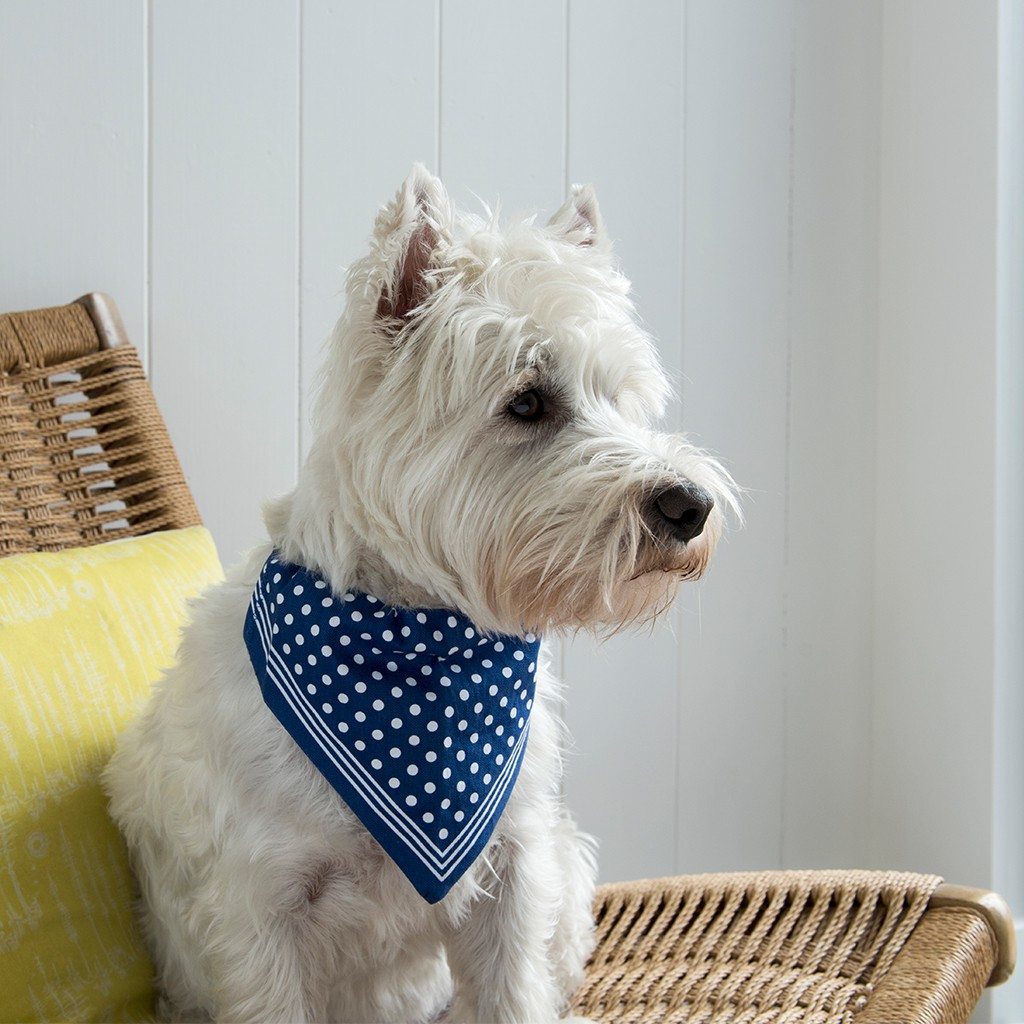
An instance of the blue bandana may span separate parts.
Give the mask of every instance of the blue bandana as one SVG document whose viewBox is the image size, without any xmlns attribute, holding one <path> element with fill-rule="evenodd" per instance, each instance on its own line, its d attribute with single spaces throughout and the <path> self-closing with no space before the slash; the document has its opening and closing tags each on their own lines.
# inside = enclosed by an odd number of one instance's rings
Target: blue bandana
<svg viewBox="0 0 1024 1024">
<path fill-rule="evenodd" d="M 466 616 L 449 610 L 392 608 L 361 591 L 335 596 L 324 579 L 302 567 L 279 560 L 275 552 L 262 567 L 246 618 L 243 634 L 265 702 L 288 733 L 429 903 L 440 901 L 484 849 L 512 791 L 524 756 L 534 695 L 539 639 L 481 634 Z"/>
</svg>

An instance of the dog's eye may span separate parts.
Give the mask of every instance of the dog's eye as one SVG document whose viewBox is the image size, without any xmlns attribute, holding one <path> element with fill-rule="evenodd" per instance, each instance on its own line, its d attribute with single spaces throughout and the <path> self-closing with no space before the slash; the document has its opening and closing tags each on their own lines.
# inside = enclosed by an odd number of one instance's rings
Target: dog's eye
<svg viewBox="0 0 1024 1024">
<path fill-rule="evenodd" d="M 508 412 L 517 419 L 528 421 L 536 421 L 543 415 L 545 408 L 542 396 L 536 391 L 531 389 L 523 392 L 514 398 L 508 405 Z"/>
</svg>

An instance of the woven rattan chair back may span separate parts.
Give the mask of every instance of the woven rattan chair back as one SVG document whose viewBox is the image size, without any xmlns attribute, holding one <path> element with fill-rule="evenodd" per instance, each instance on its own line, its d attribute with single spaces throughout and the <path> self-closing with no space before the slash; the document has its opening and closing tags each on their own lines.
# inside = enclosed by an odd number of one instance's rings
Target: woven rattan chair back
<svg viewBox="0 0 1024 1024">
<path fill-rule="evenodd" d="M 115 307 L 107 297 L 93 293 L 69 305 L 0 316 L 0 556 L 89 545 L 158 530 L 196 525 L 201 521 L 134 347 L 128 344 Z"/>
</svg>

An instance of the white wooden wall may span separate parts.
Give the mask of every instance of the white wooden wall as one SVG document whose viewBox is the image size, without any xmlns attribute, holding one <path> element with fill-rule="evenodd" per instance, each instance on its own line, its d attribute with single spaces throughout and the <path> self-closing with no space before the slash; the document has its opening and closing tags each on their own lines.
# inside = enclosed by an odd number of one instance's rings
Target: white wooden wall
<svg viewBox="0 0 1024 1024">
<path fill-rule="evenodd" d="M 995 372 L 995 71 L 1000 25 L 1018 25 L 1017 0 L 515 0 L 260 1 L 228 0 L 0 0 L 0 309 L 54 304 L 95 288 L 114 294 L 145 360 L 188 477 L 226 562 L 260 536 L 259 502 L 290 485 L 309 440 L 306 398 L 322 341 L 338 314 L 342 266 L 362 251 L 374 212 L 418 158 L 439 171 L 460 203 L 501 197 L 504 209 L 555 208 L 571 181 L 593 181 L 628 274 L 682 396 L 670 419 L 722 454 L 747 492 L 747 527 L 729 537 L 707 582 L 688 590 L 663 628 L 601 647 L 580 639 L 561 648 L 576 741 L 568 793 L 584 825 L 602 837 L 604 877 L 732 868 L 864 864 L 893 858 L 986 885 L 992 853 L 938 813 L 954 779 L 969 779 L 965 800 L 990 798 L 989 777 L 970 744 L 991 744 L 992 636 L 997 615 L 984 572 L 969 579 L 972 641 L 989 659 L 974 660 L 946 628 L 919 629 L 923 663 L 898 645 L 903 623 L 928 619 L 927 605 L 910 612 L 925 579 L 937 607 L 949 593 L 948 566 L 928 557 L 928 541 L 944 534 L 932 482 L 945 461 L 931 431 L 953 409 L 963 434 L 956 460 L 983 489 L 994 479 L 994 417 L 984 415 Z M 929 711 L 925 664 L 947 672 L 940 691 L 953 717 L 971 667 L 984 675 L 988 704 L 973 706 L 962 752 L 921 738 L 914 756 L 948 761 L 940 791 L 900 760 L 900 729 Z M 937 333 L 986 332 L 985 362 L 960 374 L 928 352 L 918 303 L 927 304 Z M 974 268 L 968 307 L 945 288 L 960 265 Z M 949 259 L 925 284 L 912 270 L 937 245 Z M 976 548 L 992 570 L 995 541 L 979 529 Z M 907 829 L 898 793 L 922 798 Z M 906 399 L 925 404 L 927 415 L 908 427 Z M 890 684 L 909 670 L 918 688 Z M 948 155 L 965 177 L 940 172 Z M 935 100 L 923 123 L 921 89 Z M 931 32 L 941 48 L 914 47 Z M 993 830 L 988 812 L 971 825 Z"/>
</svg>

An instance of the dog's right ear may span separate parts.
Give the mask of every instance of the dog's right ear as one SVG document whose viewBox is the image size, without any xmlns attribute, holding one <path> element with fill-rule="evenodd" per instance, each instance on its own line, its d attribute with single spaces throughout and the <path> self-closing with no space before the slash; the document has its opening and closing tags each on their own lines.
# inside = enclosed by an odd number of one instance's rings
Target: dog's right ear
<svg viewBox="0 0 1024 1024">
<path fill-rule="evenodd" d="M 375 224 L 374 235 L 377 248 L 383 262 L 377 318 L 390 333 L 397 333 L 407 319 L 430 295 L 433 285 L 428 271 L 437 264 L 438 249 L 451 238 L 452 208 L 443 184 L 421 164 L 417 162 L 390 203 L 381 209 Z"/>
</svg>

